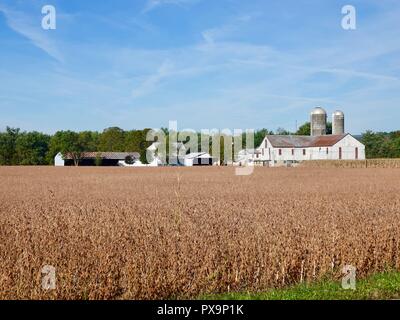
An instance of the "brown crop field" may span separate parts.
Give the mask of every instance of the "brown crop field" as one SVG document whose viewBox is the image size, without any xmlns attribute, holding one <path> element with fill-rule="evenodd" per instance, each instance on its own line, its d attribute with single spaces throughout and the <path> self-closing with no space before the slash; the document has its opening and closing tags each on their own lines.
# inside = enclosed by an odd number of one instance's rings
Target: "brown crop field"
<svg viewBox="0 0 400 320">
<path fill-rule="evenodd" d="M 0 167 L 0 299 L 118 299 L 195 298 L 202 294 L 251 291 L 255 292 L 305 281 L 315 281 L 325 278 L 340 279 L 343 265 L 354 265 L 357 269 L 357 276 L 361 277 L 390 268 L 400 270 L 400 169 L 386 169 L 256 168 L 252 176 L 235 176 L 233 168 L 96 168 Z M 42 268 L 47 265 L 55 267 L 55 290 L 42 288 Z"/>
</svg>

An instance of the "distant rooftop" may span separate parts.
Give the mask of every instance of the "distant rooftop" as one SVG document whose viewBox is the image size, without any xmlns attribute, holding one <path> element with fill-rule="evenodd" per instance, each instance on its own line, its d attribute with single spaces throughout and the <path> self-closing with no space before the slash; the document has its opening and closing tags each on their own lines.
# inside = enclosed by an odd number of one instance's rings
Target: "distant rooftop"
<svg viewBox="0 0 400 320">
<path fill-rule="evenodd" d="M 127 158 L 126 157 L 130 156 L 134 159 L 138 159 L 140 158 L 140 154 L 136 152 L 85 152 L 81 155 L 83 159 L 95 159 L 98 157 L 102 159 L 113 160 L 124 160 Z M 66 154 L 64 157 L 65 160 L 72 160 L 73 158 L 70 154 Z"/>
<path fill-rule="evenodd" d="M 269 140 L 273 147 L 291 148 L 314 147 L 328 147 L 334 145 L 349 134 L 344 134 L 342 135 L 333 135 L 311 136 L 284 135 L 268 135 L 267 138 Z"/>
</svg>

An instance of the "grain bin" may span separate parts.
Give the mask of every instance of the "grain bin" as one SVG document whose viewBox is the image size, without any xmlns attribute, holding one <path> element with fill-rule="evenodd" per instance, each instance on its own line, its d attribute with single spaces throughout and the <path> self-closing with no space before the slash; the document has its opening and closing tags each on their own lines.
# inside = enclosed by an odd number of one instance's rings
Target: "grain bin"
<svg viewBox="0 0 400 320">
<path fill-rule="evenodd" d="M 317 107 L 312 110 L 311 115 L 311 136 L 315 136 L 326 135 L 327 114 L 325 110 L 321 107 Z"/>
<path fill-rule="evenodd" d="M 341 111 L 338 110 L 334 112 L 332 116 L 332 134 L 335 135 L 341 135 L 345 133 L 345 130 L 344 113 Z"/>
</svg>

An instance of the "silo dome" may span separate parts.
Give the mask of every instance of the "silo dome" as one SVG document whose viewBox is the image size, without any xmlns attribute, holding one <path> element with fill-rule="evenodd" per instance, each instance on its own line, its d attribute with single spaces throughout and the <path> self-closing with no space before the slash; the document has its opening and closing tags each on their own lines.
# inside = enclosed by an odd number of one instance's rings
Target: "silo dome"
<svg viewBox="0 0 400 320">
<path fill-rule="evenodd" d="M 311 136 L 315 136 L 326 135 L 327 114 L 325 110 L 321 107 L 317 107 L 312 110 L 311 115 Z"/>
<path fill-rule="evenodd" d="M 333 115 L 336 116 L 340 117 L 344 117 L 344 113 L 342 111 L 338 110 L 334 112 Z"/>
<path fill-rule="evenodd" d="M 345 129 L 344 114 L 342 111 L 338 110 L 332 114 L 332 134 L 335 135 L 341 135 L 345 133 Z"/>
<path fill-rule="evenodd" d="M 311 115 L 315 114 L 316 115 L 325 115 L 327 114 L 325 110 L 321 107 L 317 107 L 313 109 L 311 113 Z"/>
</svg>

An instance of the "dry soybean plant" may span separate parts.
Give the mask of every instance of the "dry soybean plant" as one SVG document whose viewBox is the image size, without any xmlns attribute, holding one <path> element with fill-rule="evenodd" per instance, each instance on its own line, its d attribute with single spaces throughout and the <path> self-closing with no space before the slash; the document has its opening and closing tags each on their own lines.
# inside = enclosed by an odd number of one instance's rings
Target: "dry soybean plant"
<svg viewBox="0 0 400 320">
<path fill-rule="evenodd" d="M 234 168 L 101 168 L 1 167 L 0 172 L 0 299 L 146 299 L 195 298 L 202 294 L 236 291 L 261 291 L 302 282 L 318 281 L 322 278 L 340 279 L 343 265 L 354 265 L 357 269 L 357 276 L 361 277 L 390 268 L 400 270 L 400 169 L 283 168 L 256 168 L 252 176 L 234 176 Z M 43 266 L 54 266 L 56 278 L 54 290 L 44 290 L 41 284 Z"/>
</svg>

